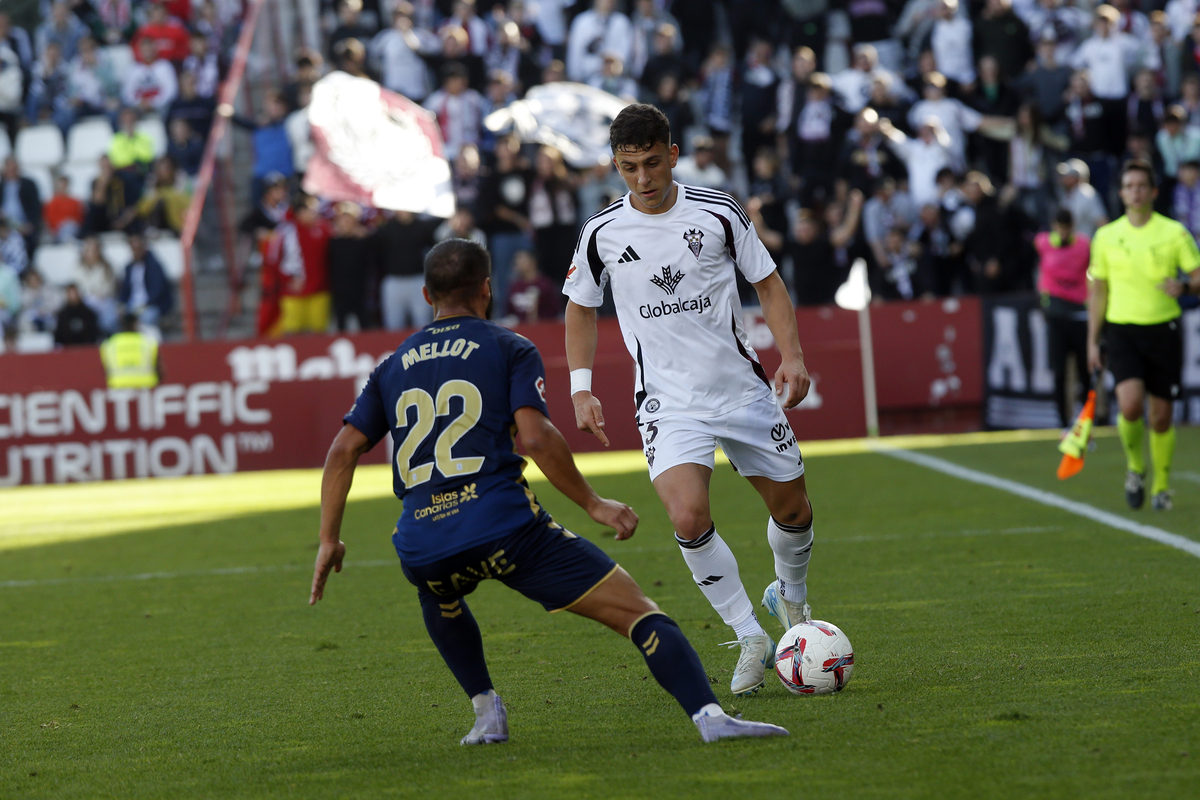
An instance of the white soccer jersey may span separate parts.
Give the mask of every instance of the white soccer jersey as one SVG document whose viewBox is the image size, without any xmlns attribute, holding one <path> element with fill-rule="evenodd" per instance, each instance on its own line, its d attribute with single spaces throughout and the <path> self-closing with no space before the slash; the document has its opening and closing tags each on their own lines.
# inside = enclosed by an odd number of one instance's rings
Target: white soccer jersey
<svg viewBox="0 0 1200 800">
<path fill-rule="evenodd" d="M 678 196 L 670 211 L 650 216 L 633 208 L 629 194 L 584 222 L 563 292 L 579 306 L 600 307 L 605 283 L 610 284 L 625 344 L 636 364 L 635 399 L 637 415 L 716 417 L 770 394 L 769 381 L 746 337 L 734 271 L 737 267 L 751 284 L 767 278 L 776 268 L 747 215 L 731 196 L 719 191 L 677 184 Z"/>
</svg>

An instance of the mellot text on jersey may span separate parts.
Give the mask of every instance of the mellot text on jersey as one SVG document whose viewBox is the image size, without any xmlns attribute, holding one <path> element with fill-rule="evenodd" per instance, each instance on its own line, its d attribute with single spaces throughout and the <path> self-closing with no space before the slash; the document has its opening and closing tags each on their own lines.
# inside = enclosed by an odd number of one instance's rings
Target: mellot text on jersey
<svg viewBox="0 0 1200 800">
<path fill-rule="evenodd" d="M 645 304 L 639 307 L 640 317 L 647 319 L 655 318 L 692 311 L 701 314 L 712 305 L 711 299 L 705 295 L 697 298 L 678 300 L 672 303 L 662 300 L 656 305 Z"/>
<path fill-rule="evenodd" d="M 402 364 L 406 370 L 415 363 L 436 358 L 451 356 L 460 357 L 465 360 L 480 345 L 476 342 L 458 338 L 452 342 L 448 340 L 442 342 L 439 348 L 438 343 L 426 343 L 411 349 L 402 354 Z"/>
</svg>

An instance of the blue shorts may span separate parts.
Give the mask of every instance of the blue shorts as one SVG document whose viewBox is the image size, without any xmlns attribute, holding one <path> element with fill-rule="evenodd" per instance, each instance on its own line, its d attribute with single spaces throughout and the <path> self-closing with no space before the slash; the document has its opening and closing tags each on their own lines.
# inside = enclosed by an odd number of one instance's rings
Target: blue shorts
<svg viewBox="0 0 1200 800">
<path fill-rule="evenodd" d="M 483 579 L 496 579 L 553 612 L 568 609 L 604 582 L 617 568 L 616 562 L 596 545 L 553 523 L 542 523 L 532 528 L 478 545 L 426 565 L 410 566 L 402 562 L 403 573 L 422 595 L 429 594 L 443 600 L 459 599 L 471 593 Z"/>
</svg>

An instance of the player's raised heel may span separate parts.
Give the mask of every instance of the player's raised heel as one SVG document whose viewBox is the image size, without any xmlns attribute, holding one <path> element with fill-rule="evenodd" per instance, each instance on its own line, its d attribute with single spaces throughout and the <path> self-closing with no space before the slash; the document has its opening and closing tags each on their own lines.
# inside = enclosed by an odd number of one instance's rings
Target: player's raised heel
<svg viewBox="0 0 1200 800">
<path fill-rule="evenodd" d="M 1127 503 L 1133 509 L 1139 509 L 1144 505 L 1145 495 L 1144 474 L 1135 472 L 1130 470 L 1126 474 L 1125 485 L 1124 485 Z"/>
<path fill-rule="evenodd" d="M 778 581 L 774 581 L 765 589 L 762 604 L 770 615 L 776 617 L 781 623 L 786 631 L 798 624 L 811 621 L 811 611 L 807 602 L 793 603 L 783 598 L 778 589 Z"/>
<path fill-rule="evenodd" d="M 476 722 L 471 731 L 459 741 L 461 745 L 468 745 L 502 743 L 508 741 L 508 731 L 506 710 L 503 702 L 499 695 L 494 694 L 488 699 L 491 701 L 485 713 L 476 716 Z"/>
<path fill-rule="evenodd" d="M 698 715 L 693 719 L 705 743 L 727 738 L 762 737 L 780 737 L 790 735 L 789 731 L 781 727 L 768 723 L 745 720 L 722 713 L 714 716 Z"/>
<path fill-rule="evenodd" d="M 731 692 L 736 695 L 743 696 L 753 695 L 765 685 L 765 674 L 767 669 L 774 666 L 776 643 L 766 633 L 759 635 L 746 636 L 736 641 L 723 643 L 722 646 L 741 647 L 741 653 L 734 670 L 731 685 Z"/>
</svg>

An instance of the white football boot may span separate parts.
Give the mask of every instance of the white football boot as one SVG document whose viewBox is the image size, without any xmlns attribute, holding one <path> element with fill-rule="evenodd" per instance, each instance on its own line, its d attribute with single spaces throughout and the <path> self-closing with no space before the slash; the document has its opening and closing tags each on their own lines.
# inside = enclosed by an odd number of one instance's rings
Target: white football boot
<svg viewBox="0 0 1200 800">
<path fill-rule="evenodd" d="M 471 731 L 459 741 L 461 745 L 468 745 L 502 743 L 508 741 L 508 731 L 506 710 L 504 703 L 498 694 L 492 692 L 490 696 L 486 698 L 487 703 L 482 712 L 477 712 L 475 724 Z"/>
<path fill-rule="evenodd" d="M 704 742 L 712 742 L 726 738 L 759 737 L 779 737 L 791 735 L 786 729 L 772 724 L 741 719 L 740 715 L 732 717 L 722 711 L 714 704 L 694 716 L 693 720 L 699 731 Z"/>
<path fill-rule="evenodd" d="M 741 653 L 734 670 L 731 685 L 731 692 L 736 695 L 743 696 L 753 695 L 764 686 L 766 670 L 774 667 L 776 644 L 769 635 L 765 634 L 746 636 L 736 641 L 724 643 L 720 646 L 741 647 Z"/>
<path fill-rule="evenodd" d="M 779 592 L 778 581 L 773 581 L 765 590 L 762 603 L 770 615 L 776 617 L 782 624 L 785 630 L 789 630 L 796 625 L 811 621 L 811 609 L 805 600 L 797 603 L 786 600 Z"/>
</svg>

